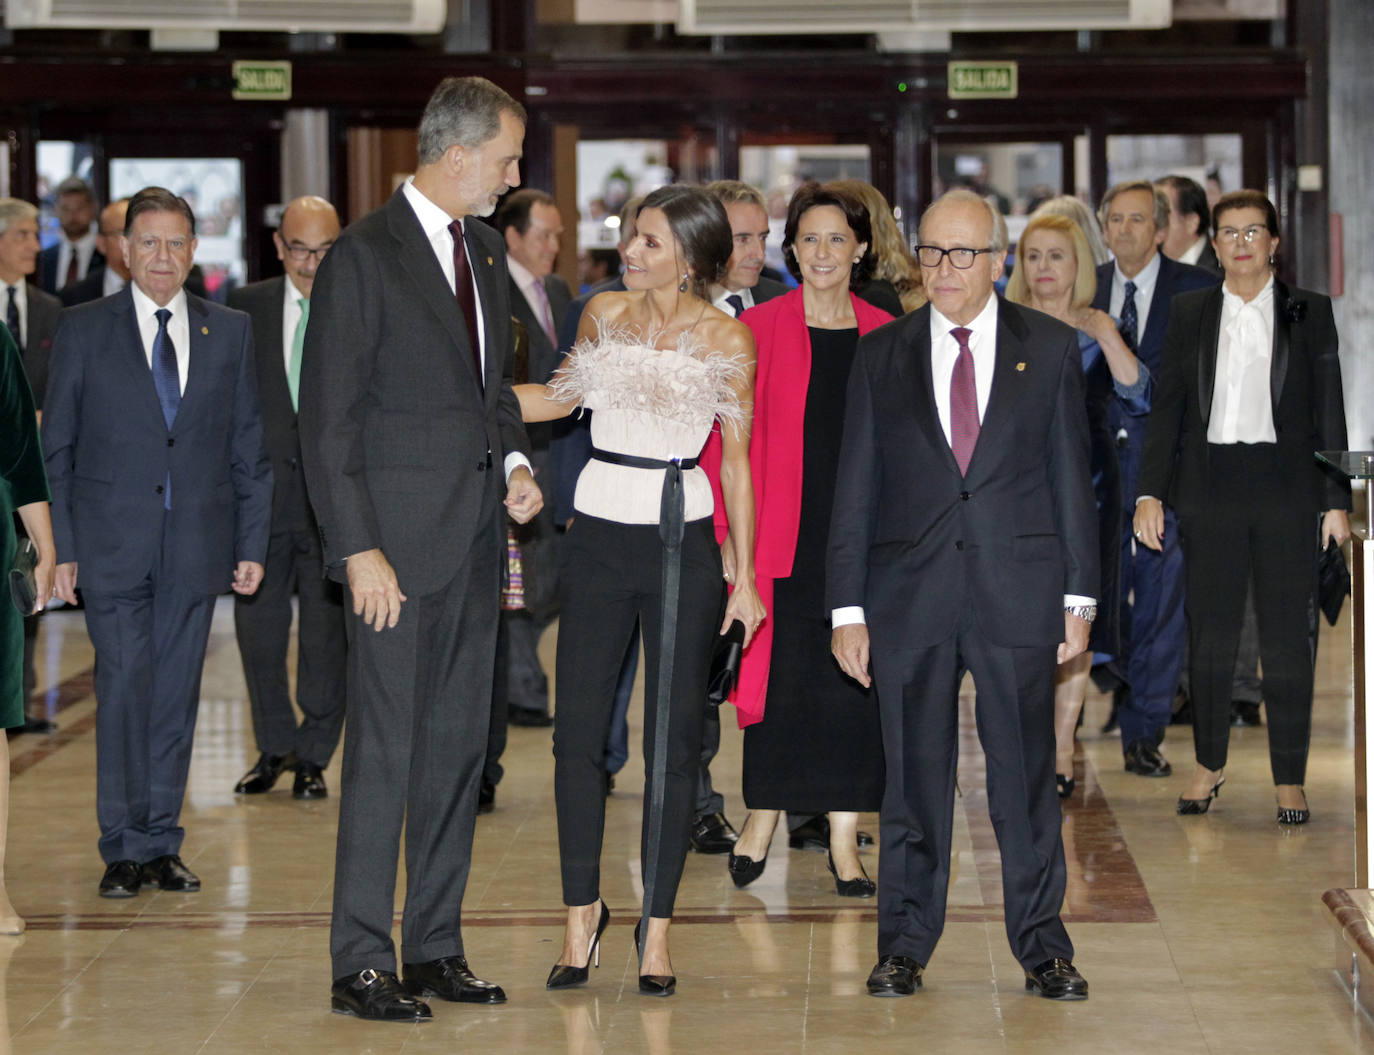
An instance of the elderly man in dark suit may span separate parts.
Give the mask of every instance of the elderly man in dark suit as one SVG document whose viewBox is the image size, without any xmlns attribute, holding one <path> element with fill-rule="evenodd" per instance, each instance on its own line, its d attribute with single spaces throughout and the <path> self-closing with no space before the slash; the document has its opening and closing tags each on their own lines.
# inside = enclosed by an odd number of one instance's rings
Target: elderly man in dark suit
<svg viewBox="0 0 1374 1055">
<path fill-rule="evenodd" d="M 101 854 L 107 866 L 99 888 L 103 897 L 133 897 L 144 883 L 166 890 L 197 891 L 201 883 L 178 856 L 185 835 L 178 820 L 187 778 L 203 662 L 216 595 L 228 588 L 251 595 L 261 583 L 268 536 L 272 481 L 253 378 L 252 332 L 247 316 L 189 295 L 182 289 L 195 250 L 194 217 L 185 200 L 153 186 L 131 198 L 122 248 L 133 278 L 125 292 L 64 312 L 55 339 L 43 431 L 58 559 L 56 595 L 73 604 L 79 575 L 96 662 L 97 805 Z"/>
<path fill-rule="evenodd" d="M 968 190 L 952 190 L 922 217 L 917 250 L 931 303 L 861 339 L 849 386 L 828 554 L 827 593 L 832 612 L 834 654 L 845 672 L 866 686 L 876 681 L 888 777 L 881 814 L 878 961 L 867 982 L 873 996 L 913 994 L 943 928 L 950 856 L 960 682 L 970 672 L 977 685 L 977 727 L 987 760 L 987 791 L 1001 854 L 1007 934 L 1031 990 L 1053 999 L 1085 999 L 1088 985 L 1072 965 L 1072 946 L 1059 915 L 1066 879 L 1054 769 L 1053 690 L 1055 666 L 1085 649 L 1098 585 L 1097 539 L 1082 372 L 1076 332 L 1040 313 L 1000 300 L 993 292 L 1006 255 L 993 206 Z"/>
<path fill-rule="evenodd" d="M 286 274 L 231 291 L 228 306 L 248 312 L 253 322 L 257 385 L 274 477 L 272 521 L 264 584 L 256 594 L 236 599 L 235 625 L 250 701 L 259 759 L 235 787 L 236 794 L 269 792 L 283 771 L 294 768 L 293 797 L 314 800 L 328 795 L 323 773 L 338 743 L 344 722 L 346 644 L 341 586 L 325 578 L 319 536 L 305 485 L 297 420 L 301 360 L 316 269 L 341 231 L 334 205 L 311 195 L 288 203 L 273 239 Z M 298 727 L 292 706 L 287 667 L 293 592 L 299 596 L 299 617 L 296 698 L 304 718 Z"/>
<path fill-rule="evenodd" d="M 55 197 L 55 211 L 61 230 L 59 241 L 39 255 L 39 281 L 43 290 L 56 295 L 64 288 L 85 278 L 91 269 L 105 263 L 106 255 L 98 245 L 96 233 L 91 229 L 97 210 L 97 203 L 91 185 L 81 178 L 73 176 L 62 181 L 57 187 Z"/>
<path fill-rule="evenodd" d="M 490 215 L 505 188 L 518 185 L 525 110 L 485 78 L 448 78 L 434 91 L 420 123 L 417 172 L 379 209 L 350 226 L 332 247 L 315 280 L 301 376 L 300 425 L 307 480 L 330 576 L 346 584 L 348 733 L 344 752 L 331 936 L 333 1010 L 372 1019 L 415 1021 L 432 1017 L 422 996 L 485 1004 L 505 1001 L 501 987 L 474 977 L 466 961 L 459 914 L 468 871 L 489 714 L 506 512 L 523 524 L 543 503 L 528 466 L 528 445 L 509 375 L 513 306 L 500 236 L 472 217 Z M 397 858 L 403 824 L 406 832 L 406 894 L 402 927 L 403 987 L 391 938 Z"/>
<path fill-rule="evenodd" d="M 1116 398 L 1109 407 L 1109 425 L 1117 435 L 1123 501 L 1120 574 L 1123 622 L 1122 645 L 1128 689 L 1120 695 L 1117 712 L 1126 772 L 1145 777 L 1167 777 L 1173 769 L 1158 748 L 1170 720 L 1185 648 L 1184 578 L 1182 557 L 1172 519 L 1165 548 L 1160 553 L 1135 545 L 1131 533 L 1133 502 L 1148 416 L 1128 412 Z M 1172 298 L 1179 293 L 1216 284 L 1219 276 L 1170 259 L 1159 251 L 1169 231 L 1169 202 L 1164 192 L 1146 180 L 1117 184 L 1105 194 L 1099 213 L 1107 242 L 1116 259 L 1097 268 L 1097 292 L 1092 306 L 1116 317 L 1122 337 L 1156 378 L 1161 368 L 1162 350 Z"/>
</svg>

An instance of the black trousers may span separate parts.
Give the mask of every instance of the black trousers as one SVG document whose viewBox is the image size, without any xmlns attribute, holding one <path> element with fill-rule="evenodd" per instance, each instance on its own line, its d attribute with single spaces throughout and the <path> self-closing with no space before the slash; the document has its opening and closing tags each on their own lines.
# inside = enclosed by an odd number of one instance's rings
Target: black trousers
<svg viewBox="0 0 1374 1055">
<path fill-rule="evenodd" d="M 554 741 L 556 801 L 564 904 L 588 905 L 600 895 L 600 861 L 605 819 L 604 756 L 621 664 L 637 618 L 642 628 L 646 655 L 644 745 L 646 774 L 645 809 L 641 835 L 641 867 L 646 875 L 651 816 L 647 807 L 657 722 L 656 707 L 661 639 L 661 580 L 664 551 L 656 525 L 624 525 L 579 514 L 564 540 L 568 548 L 557 653 Z M 709 518 L 687 524 L 681 552 L 681 584 L 671 688 L 664 805 L 651 916 L 670 918 L 686 855 L 700 763 L 709 661 L 723 585 L 720 557 Z"/>
<path fill-rule="evenodd" d="M 958 690 L 965 671 L 971 672 L 977 686 L 976 723 L 986 760 L 988 801 L 1001 857 L 1006 931 L 1015 957 L 1027 969 L 1055 956 L 1071 960 L 1074 950 L 1059 915 L 1067 882 L 1061 831 L 1062 817 L 1054 777 L 1053 685 L 1055 647 L 1004 648 L 987 641 L 970 612 L 965 614 L 953 636 L 928 648 L 873 650 L 872 660 L 882 725 L 887 778 L 881 814 L 878 889 L 878 955 L 905 955 L 927 965 L 943 929 L 948 887 L 958 740 Z"/>
<path fill-rule="evenodd" d="M 330 948 L 335 979 L 367 969 L 396 970 L 396 956 L 391 936 L 399 845 L 405 827 L 406 891 L 402 927 L 402 962 L 423 962 L 464 953 L 459 915 L 469 869 L 480 778 L 486 743 L 497 626 L 501 551 L 495 526 L 498 504 L 490 501 L 485 525 L 454 578 L 442 589 L 424 596 L 409 595 L 396 627 L 377 632 L 352 612 L 351 596 L 345 591 L 348 633 L 348 733 L 344 745 Z"/>
<path fill-rule="evenodd" d="M 327 767 L 341 736 L 345 711 L 346 636 L 341 585 L 325 579 L 317 532 L 309 530 L 274 532 L 269 541 L 263 582 L 255 594 L 235 598 L 235 628 L 249 694 L 256 745 L 261 753 L 283 756 L 294 751 L 299 759 Z M 304 717 L 298 728 L 292 705 L 287 666 L 293 591 L 299 596 L 299 615 L 296 700 Z"/>
<path fill-rule="evenodd" d="M 1312 508 L 1295 508 L 1291 498 L 1293 481 L 1282 479 L 1274 468 L 1271 445 L 1209 445 L 1210 489 L 1206 508 L 1181 519 L 1180 530 L 1186 565 L 1190 640 L 1190 671 L 1197 761 L 1211 771 L 1225 767 L 1228 755 L 1231 691 L 1247 589 L 1251 583 L 1258 629 L 1272 773 L 1275 784 L 1304 784 L 1310 735 L 1314 660 L 1310 621 L 1316 594 L 1319 522 Z"/>
</svg>

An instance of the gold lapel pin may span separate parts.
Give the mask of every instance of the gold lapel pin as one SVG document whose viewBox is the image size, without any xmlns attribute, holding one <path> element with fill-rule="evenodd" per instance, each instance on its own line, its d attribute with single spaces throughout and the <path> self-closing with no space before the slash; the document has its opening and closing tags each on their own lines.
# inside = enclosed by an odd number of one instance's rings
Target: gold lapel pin
<svg viewBox="0 0 1374 1055">
<path fill-rule="evenodd" d="M 202 326 L 201 331 L 202 335 L 209 335 L 209 330 L 207 326 Z"/>
<path fill-rule="evenodd" d="M 1024 372 L 1026 368 L 1026 363 L 1024 361 L 1016 363 L 1016 370 L 1019 372 Z"/>
<path fill-rule="evenodd" d="M 487 255 L 486 260 L 488 266 L 493 266 L 494 262 L 493 257 Z"/>
</svg>

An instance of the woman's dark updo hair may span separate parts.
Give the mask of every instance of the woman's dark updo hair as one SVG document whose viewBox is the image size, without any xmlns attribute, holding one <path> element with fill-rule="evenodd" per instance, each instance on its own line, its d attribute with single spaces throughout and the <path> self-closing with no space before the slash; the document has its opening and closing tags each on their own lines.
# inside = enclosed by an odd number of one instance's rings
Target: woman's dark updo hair
<svg viewBox="0 0 1374 1055">
<path fill-rule="evenodd" d="M 708 288 L 724 278 L 733 249 L 733 239 L 727 213 L 720 201 L 700 188 L 681 184 L 674 184 L 659 188 L 645 197 L 636 216 L 650 208 L 662 210 L 691 274 L 692 290 L 698 296 L 709 301 Z"/>
<path fill-rule="evenodd" d="M 861 288 L 871 280 L 878 262 L 872 244 L 871 224 L 867 208 L 859 199 L 847 192 L 831 185 L 808 181 L 800 186 L 789 203 L 783 239 L 783 255 L 789 271 L 798 282 L 802 282 L 802 274 L 793 248 L 801 219 L 811 209 L 822 206 L 834 206 L 842 212 L 857 241 L 866 247 L 860 261 L 852 266 L 849 284 L 851 291 Z"/>
</svg>

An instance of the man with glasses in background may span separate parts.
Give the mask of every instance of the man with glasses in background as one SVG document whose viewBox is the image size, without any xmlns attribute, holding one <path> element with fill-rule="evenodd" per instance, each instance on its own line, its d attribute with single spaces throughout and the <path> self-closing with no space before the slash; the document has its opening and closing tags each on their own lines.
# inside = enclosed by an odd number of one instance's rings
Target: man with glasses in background
<svg viewBox="0 0 1374 1055">
<path fill-rule="evenodd" d="M 308 196 L 288 203 L 273 238 L 286 274 L 231 291 L 228 305 L 247 312 L 253 319 L 257 388 L 275 480 L 265 580 L 256 594 L 235 599 L 235 626 L 249 694 L 259 759 L 235 787 L 236 794 L 256 794 L 270 791 L 283 771 L 294 768 L 293 797 L 314 800 L 328 795 L 323 773 L 339 741 L 344 721 L 346 638 L 341 585 L 325 578 L 320 540 L 303 476 L 297 422 L 300 362 L 316 269 L 341 230 L 335 207 L 320 197 Z M 304 718 L 298 727 L 293 713 L 287 666 L 293 591 L 299 595 L 299 615 L 296 699 Z"/>
</svg>

